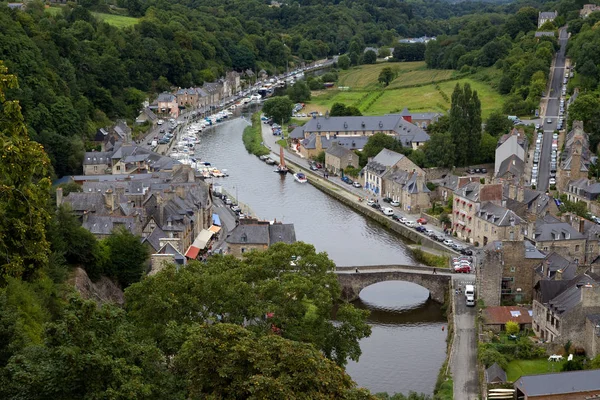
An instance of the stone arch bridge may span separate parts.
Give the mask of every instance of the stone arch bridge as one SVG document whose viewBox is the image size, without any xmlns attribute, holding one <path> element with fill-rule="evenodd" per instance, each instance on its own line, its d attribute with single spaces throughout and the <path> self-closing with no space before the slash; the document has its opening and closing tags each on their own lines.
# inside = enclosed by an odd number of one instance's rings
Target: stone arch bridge
<svg viewBox="0 0 600 400">
<path fill-rule="evenodd" d="M 433 268 L 427 267 L 396 265 L 387 265 L 383 266 L 336 267 L 336 272 L 342 291 L 342 298 L 348 301 L 357 300 L 362 289 L 373 284 L 386 281 L 402 281 L 415 283 L 429 290 L 430 298 L 439 303 L 444 303 L 446 294 L 449 289 L 449 285 L 452 278 L 452 274 L 446 270 L 437 269 L 437 273 L 433 275 Z M 355 272 L 358 267 L 359 273 Z"/>
</svg>

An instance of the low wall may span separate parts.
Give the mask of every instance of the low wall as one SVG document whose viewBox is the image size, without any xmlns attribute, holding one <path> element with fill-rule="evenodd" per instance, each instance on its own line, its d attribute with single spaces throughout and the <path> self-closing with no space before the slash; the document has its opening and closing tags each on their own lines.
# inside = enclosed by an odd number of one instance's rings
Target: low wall
<svg viewBox="0 0 600 400">
<path fill-rule="evenodd" d="M 431 239 L 427 236 L 420 233 L 413 229 L 393 220 L 389 217 L 374 209 L 366 206 L 353 199 L 349 199 L 342 194 L 330 188 L 321 181 L 322 177 L 304 169 L 291 161 L 287 160 L 286 164 L 290 170 L 295 171 L 301 170 L 307 176 L 310 184 L 346 205 L 378 222 L 385 227 L 399 234 L 405 238 L 424 247 L 426 247 L 452 255 L 458 255 L 459 253 L 450 249 L 441 243 Z"/>
<path fill-rule="evenodd" d="M 412 270 L 416 273 L 423 273 L 432 274 L 434 267 L 425 266 L 417 265 L 370 265 L 366 266 L 336 266 L 336 270 L 341 272 L 346 271 L 353 271 L 358 267 L 360 271 L 377 270 L 382 270 L 405 269 Z M 441 271 L 438 267 L 437 271 Z"/>
<path fill-rule="evenodd" d="M 423 212 L 421 212 L 421 217 L 427 219 L 428 223 L 437 227 L 442 227 L 442 225 L 438 218 Z"/>
</svg>

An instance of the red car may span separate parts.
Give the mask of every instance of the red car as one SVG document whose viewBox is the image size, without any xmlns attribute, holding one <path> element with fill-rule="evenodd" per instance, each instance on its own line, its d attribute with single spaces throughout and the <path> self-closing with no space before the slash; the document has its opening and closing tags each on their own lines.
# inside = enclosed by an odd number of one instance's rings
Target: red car
<svg viewBox="0 0 600 400">
<path fill-rule="evenodd" d="M 416 222 L 422 225 L 425 225 L 427 222 L 428 221 L 424 218 L 418 218 Z"/>
<path fill-rule="evenodd" d="M 459 266 L 455 266 L 454 268 L 454 272 L 459 273 L 470 273 L 471 271 L 471 267 L 467 265 L 461 265 Z"/>
</svg>

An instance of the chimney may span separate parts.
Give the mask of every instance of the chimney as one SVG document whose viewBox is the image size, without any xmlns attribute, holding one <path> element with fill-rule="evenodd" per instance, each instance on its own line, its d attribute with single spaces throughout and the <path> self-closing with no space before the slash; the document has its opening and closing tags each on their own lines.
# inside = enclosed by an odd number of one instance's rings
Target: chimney
<svg viewBox="0 0 600 400">
<path fill-rule="evenodd" d="M 589 283 L 580 287 L 582 307 L 586 308 L 587 307 L 597 307 L 600 302 L 600 286 L 595 286 Z"/>
<path fill-rule="evenodd" d="M 584 233 L 585 224 L 585 220 L 582 218 L 580 218 L 579 221 L 579 229 L 578 229 L 580 233 Z"/>
<path fill-rule="evenodd" d="M 107 191 L 105 193 L 105 204 L 106 206 L 111 212 L 114 211 L 115 207 L 115 203 L 114 194 L 112 190 L 113 189 L 107 189 Z"/>
<path fill-rule="evenodd" d="M 524 200 L 524 187 L 522 186 L 518 186 L 516 190 L 517 190 L 516 200 L 520 202 L 523 202 Z"/>
<path fill-rule="evenodd" d="M 515 200 L 516 200 L 517 196 L 517 189 L 516 185 L 510 184 L 508 190 L 509 188 L 508 198 Z"/>
<path fill-rule="evenodd" d="M 63 202 L 63 189 L 59 187 L 59 188 L 56 189 L 56 199 L 57 207 L 59 207 Z"/>
<path fill-rule="evenodd" d="M 88 218 L 88 213 L 89 215 L 88 211 L 84 211 L 83 214 L 83 221 L 84 223 L 87 222 Z"/>
</svg>

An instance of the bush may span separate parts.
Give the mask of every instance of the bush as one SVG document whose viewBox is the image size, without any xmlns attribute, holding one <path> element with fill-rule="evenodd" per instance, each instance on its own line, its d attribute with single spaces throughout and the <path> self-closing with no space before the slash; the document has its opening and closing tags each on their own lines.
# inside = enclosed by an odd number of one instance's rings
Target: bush
<svg viewBox="0 0 600 400">
<path fill-rule="evenodd" d="M 497 363 L 501 368 L 506 370 L 509 361 L 506 356 L 502 354 L 493 348 L 485 348 L 479 354 L 479 361 L 487 368 L 491 366 L 492 364 Z"/>
<path fill-rule="evenodd" d="M 513 321 L 508 321 L 505 325 L 505 329 L 507 334 L 512 335 L 510 334 L 514 335 L 518 334 L 520 329 L 519 324 Z"/>
<path fill-rule="evenodd" d="M 433 267 L 440 268 L 448 268 L 449 263 L 448 258 L 449 257 L 433 255 L 415 247 L 412 251 L 413 256 L 417 262 Z"/>
<path fill-rule="evenodd" d="M 252 126 L 246 127 L 244 130 L 242 138 L 245 147 L 248 152 L 257 156 L 266 155 L 270 153 L 269 149 L 263 145 L 262 138 L 262 130 L 260 118 L 260 113 L 255 113 L 252 117 Z"/>
</svg>

